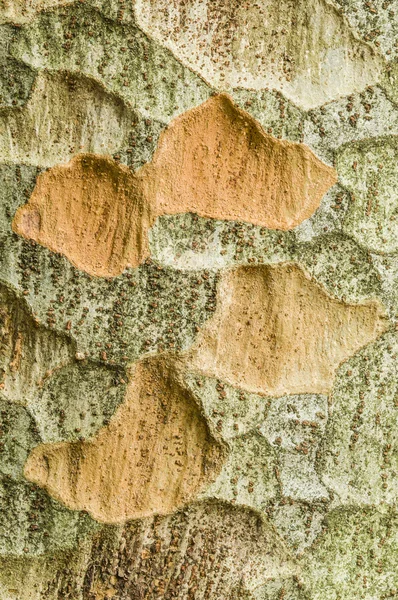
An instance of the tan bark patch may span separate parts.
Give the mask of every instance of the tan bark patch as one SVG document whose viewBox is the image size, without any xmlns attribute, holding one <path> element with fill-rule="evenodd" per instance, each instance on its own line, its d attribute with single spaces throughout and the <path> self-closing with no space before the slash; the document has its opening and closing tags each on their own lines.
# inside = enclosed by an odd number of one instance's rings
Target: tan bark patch
<svg viewBox="0 0 398 600">
<path fill-rule="evenodd" d="M 188 358 L 190 366 L 207 374 L 218 377 L 250 391 L 274 395 L 305 393 L 328 393 L 333 383 L 335 371 L 339 364 L 386 330 L 387 320 L 382 305 L 375 300 L 356 305 L 347 304 L 329 297 L 324 290 L 296 265 L 287 264 L 275 266 L 242 267 L 227 272 L 223 277 L 219 286 L 217 311 L 199 335 L 198 342 Z"/>
<path fill-rule="evenodd" d="M 193 498 L 206 483 L 213 480 L 221 468 L 223 449 L 211 436 L 206 424 L 194 400 L 179 382 L 172 368 L 161 359 L 155 358 L 138 363 L 128 389 L 125 402 L 115 414 L 109 425 L 88 441 L 42 445 L 33 450 L 25 465 L 25 474 L 27 478 L 43 487 L 54 497 L 73 509 L 85 509 L 99 521 L 113 523 L 155 514 L 164 514 L 170 512 Z"/>
<path fill-rule="evenodd" d="M 220 219 L 245 221 L 275 229 L 291 229 L 313 214 L 325 193 L 337 180 L 335 170 L 321 162 L 306 145 L 276 139 L 265 133 L 261 126 L 246 112 L 237 108 L 227 95 L 221 94 L 178 117 L 161 136 L 152 162 L 141 169 L 140 176 L 145 178 L 146 192 L 158 214 L 170 214 L 192 212 L 204 217 Z"/>
<path fill-rule="evenodd" d="M 157 215 L 191 212 L 209 218 L 244 221 L 276 229 L 290 230 L 314 213 L 325 193 L 336 181 L 336 171 L 318 160 L 307 146 L 276 139 L 266 133 L 252 117 L 236 107 L 227 95 L 219 95 L 181 116 L 162 134 L 153 160 L 134 174 L 109 158 L 89 154 L 77 156 L 66 165 L 57 166 L 40 175 L 29 203 L 17 211 L 13 224 L 14 231 L 68 257 L 75 266 L 95 276 L 116 276 L 126 268 L 138 266 L 149 254 L 147 232 Z"/>
<path fill-rule="evenodd" d="M 106 157 L 86 154 L 77 156 L 66 165 L 57 166 L 40 175 L 28 204 L 18 209 L 13 222 L 13 231 L 25 237 L 34 240 L 54 251 L 64 254 L 75 266 L 93 275 L 102 276 L 117 276 L 127 267 L 134 267 L 141 263 L 149 254 L 147 237 L 147 231 L 151 223 L 150 210 L 142 194 L 139 183 L 127 168 Z"/>
</svg>

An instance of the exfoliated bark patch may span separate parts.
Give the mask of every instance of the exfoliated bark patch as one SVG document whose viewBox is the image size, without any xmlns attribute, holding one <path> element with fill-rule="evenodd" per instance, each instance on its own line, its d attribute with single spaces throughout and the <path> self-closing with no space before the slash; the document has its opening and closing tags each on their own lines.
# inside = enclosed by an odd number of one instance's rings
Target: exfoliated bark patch
<svg viewBox="0 0 398 600">
<path fill-rule="evenodd" d="M 192 499 L 208 483 L 212 481 L 221 469 L 224 451 L 220 444 L 212 437 L 197 405 L 187 389 L 179 381 L 175 371 L 163 358 L 150 358 L 137 363 L 129 384 L 124 404 L 118 409 L 110 423 L 90 440 L 37 446 L 30 455 L 25 466 L 25 477 L 45 488 L 52 496 L 71 508 L 86 510 L 96 519 L 103 522 L 114 523 L 158 513 L 163 514 L 170 512 Z"/>
<path fill-rule="evenodd" d="M 159 215 L 192 212 L 204 217 L 229 220 L 241 220 L 275 229 L 290 230 L 314 213 L 325 193 L 337 180 L 336 171 L 319 160 L 306 145 L 277 139 L 265 133 L 261 126 L 249 114 L 235 106 L 229 96 L 221 93 L 179 117 L 162 133 L 152 162 L 142 167 L 139 175 L 145 179 L 146 194 Z"/>
<path fill-rule="evenodd" d="M 375 299 L 357 305 L 345 303 L 328 296 L 325 290 L 295 264 L 284 264 L 275 266 L 240 267 L 224 274 L 219 286 L 217 309 L 215 314 L 207 323 L 199 335 L 198 341 L 187 360 L 190 366 L 204 373 L 220 378 L 249 391 L 260 392 L 270 395 L 309 393 L 328 393 L 332 386 L 338 365 L 366 344 L 374 340 L 387 329 L 388 323 L 383 306 Z"/>
<path fill-rule="evenodd" d="M 18 210 L 13 220 L 13 230 L 26 238 L 35 240 L 53 251 L 63 254 L 78 268 L 96 276 L 117 276 L 126 268 L 138 266 L 149 255 L 148 230 L 158 215 L 192 212 L 207 218 L 243 221 L 275 229 L 290 230 L 314 213 L 327 190 L 336 182 L 336 171 L 322 162 L 303 144 L 279 140 L 265 133 L 261 126 L 247 113 L 236 107 L 227 95 L 221 94 L 180 116 L 161 134 L 154 158 L 135 173 L 104 155 L 82 154 L 74 158 L 66 165 L 57 166 L 40 175 L 29 202 Z"/>
<path fill-rule="evenodd" d="M 57 166 L 41 174 L 28 204 L 18 209 L 13 222 L 13 230 L 28 239 L 33 239 L 53 251 L 64 254 L 76 267 L 96 276 L 117 276 L 127 267 L 134 267 L 141 263 L 149 254 L 146 232 L 151 222 L 150 209 L 143 196 L 139 183 L 129 169 L 104 156 L 85 154 L 74 158 L 66 165 Z"/>
</svg>

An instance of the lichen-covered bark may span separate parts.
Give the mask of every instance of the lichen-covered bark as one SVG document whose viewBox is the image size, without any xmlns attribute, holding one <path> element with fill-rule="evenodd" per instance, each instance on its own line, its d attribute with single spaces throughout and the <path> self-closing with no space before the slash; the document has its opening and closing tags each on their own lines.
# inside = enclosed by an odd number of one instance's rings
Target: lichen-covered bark
<svg viewBox="0 0 398 600">
<path fill-rule="evenodd" d="M 3 0 L 0 4 L 0 600 L 384 600 L 398 596 L 398 245 L 398 6 L 395 0 L 174 0 Z"/>
</svg>

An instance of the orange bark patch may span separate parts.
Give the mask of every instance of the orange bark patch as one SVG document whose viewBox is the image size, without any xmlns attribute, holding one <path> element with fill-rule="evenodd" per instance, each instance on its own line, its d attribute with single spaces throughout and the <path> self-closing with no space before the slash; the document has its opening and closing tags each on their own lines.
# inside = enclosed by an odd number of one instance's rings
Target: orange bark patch
<svg viewBox="0 0 398 600">
<path fill-rule="evenodd" d="M 274 395 L 305 393 L 329 393 L 338 365 L 387 329 L 387 320 L 382 305 L 376 300 L 356 305 L 347 304 L 329 297 L 324 290 L 297 266 L 286 265 L 243 267 L 230 271 L 224 275 L 219 288 L 217 311 L 199 335 L 198 341 L 187 360 L 190 365 L 204 373 L 218 377 L 250 391 Z"/>
<path fill-rule="evenodd" d="M 141 263 L 149 254 L 147 236 L 147 231 L 151 223 L 150 210 L 142 194 L 139 183 L 127 167 L 119 165 L 108 157 L 83 154 L 74 158 L 66 165 L 57 166 L 41 174 L 28 204 L 18 209 L 13 222 L 13 230 L 26 238 L 32 239 L 54 251 L 64 254 L 76 267 L 96 276 L 117 276 L 127 267 L 134 267 Z"/>
<path fill-rule="evenodd" d="M 270 228 L 286 230 L 291 229 L 313 214 L 325 193 L 337 180 L 335 170 L 321 162 L 306 145 L 276 139 L 265 133 L 261 126 L 249 115 L 236 107 L 227 95 L 221 94 L 180 116 L 162 134 L 152 162 L 141 168 L 140 176 L 146 179 L 146 192 L 158 214 L 169 214 L 193 212 L 201 216 L 219 219 L 245 221 Z"/>
<path fill-rule="evenodd" d="M 252 117 L 236 107 L 228 96 L 221 94 L 177 118 L 162 134 L 153 160 L 134 174 L 109 158 L 89 154 L 77 156 L 66 165 L 54 167 L 40 176 L 28 204 L 18 210 L 13 223 L 14 231 L 68 257 L 75 266 L 96 276 L 116 276 L 126 268 L 138 266 L 149 254 L 147 232 L 158 215 L 192 212 L 208 218 L 244 221 L 276 229 L 290 230 L 314 213 L 325 193 L 336 181 L 335 170 L 321 162 L 306 145 L 276 139 L 266 133 Z"/>
<path fill-rule="evenodd" d="M 213 480 L 221 468 L 223 449 L 211 436 L 206 424 L 195 402 L 188 392 L 179 382 L 174 370 L 165 363 L 163 359 L 155 358 L 138 363 L 128 389 L 125 402 L 115 414 L 109 425 L 88 441 L 42 445 L 35 448 L 28 459 L 24 469 L 27 478 L 43 487 L 54 497 L 73 509 L 85 509 L 99 521 L 113 523 L 155 514 L 166 514 L 192 499 L 205 484 Z"/>
</svg>

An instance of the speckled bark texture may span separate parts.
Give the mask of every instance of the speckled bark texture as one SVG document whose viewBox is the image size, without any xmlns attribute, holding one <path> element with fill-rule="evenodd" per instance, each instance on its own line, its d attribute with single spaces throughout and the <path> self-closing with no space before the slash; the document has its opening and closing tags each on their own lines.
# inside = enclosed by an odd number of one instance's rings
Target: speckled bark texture
<svg viewBox="0 0 398 600">
<path fill-rule="evenodd" d="M 0 0 L 0 600 L 390 600 L 398 593 L 398 0 Z"/>
</svg>

